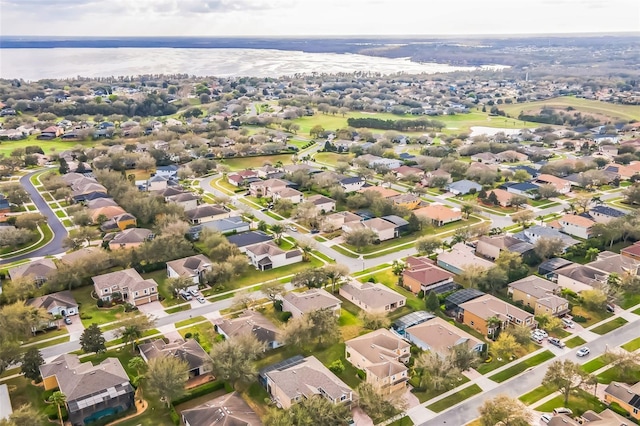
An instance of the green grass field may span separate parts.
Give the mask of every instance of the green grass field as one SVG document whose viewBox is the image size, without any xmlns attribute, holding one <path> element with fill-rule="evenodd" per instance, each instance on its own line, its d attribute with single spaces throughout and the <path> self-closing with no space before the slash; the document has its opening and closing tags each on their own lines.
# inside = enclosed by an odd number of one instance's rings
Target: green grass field
<svg viewBox="0 0 640 426">
<path fill-rule="evenodd" d="M 456 393 L 449 396 L 426 407 L 428 409 L 435 412 L 440 412 L 453 406 L 471 397 L 472 396 L 482 392 L 482 390 L 476 383 L 461 390 Z"/>
<path fill-rule="evenodd" d="M 607 407 L 596 397 L 580 389 L 576 391 L 569 396 L 568 404 L 564 405 L 564 396 L 560 395 L 535 408 L 535 410 L 543 412 L 550 412 L 555 408 L 564 406 L 571 409 L 575 415 L 580 415 L 589 409 L 599 413 Z"/>
<path fill-rule="evenodd" d="M 594 328 L 590 330 L 598 335 L 603 335 L 624 325 L 628 323 L 628 321 L 621 317 L 618 317 Z"/>
<path fill-rule="evenodd" d="M 69 141 L 55 140 L 49 141 L 37 140 L 35 136 L 29 136 L 28 138 L 16 141 L 4 141 L 0 142 L 0 155 L 4 154 L 8 157 L 15 148 L 24 148 L 28 146 L 40 146 L 46 154 L 50 154 L 54 152 L 62 152 L 71 148 L 77 145 L 81 145 L 87 147 L 92 147 L 97 145 L 101 145 L 100 142 L 92 141 L 85 141 L 81 142 L 77 141 Z"/>
<path fill-rule="evenodd" d="M 576 112 L 581 112 L 584 114 L 595 114 L 607 116 L 614 120 L 640 120 L 640 106 L 626 105 L 620 105 L 566 96 L 568 97 L 561 97 L 540 101 L 506 105 L 501 105 L 500 109 L 513 117 L 517 117 L 521 111 L 537 111 L 543 107 L 548 107 L 566 110 L 567 107 L 573 107 Z"/>
<path fill-rule="evenodd" d="M 640 349 L 640 337 L 638 337 L 622 345 L 621 347 L 626 350 L 630 352 L 634 352 L 635 350 Z"/>
<path fill-rule="evenodd" d="M 317 162 L 327 164 L 333 166 L 337 166 L 341 162 L 347 162 L 354 158 L 352 154 L 341 154 L 330 152 L 319 152 L 314 155 L 314 160 Z"/>
<path fill-rule="evenodd" d="M 584 339 L 579 336 L 575 336 L 565 342 L 566 346 L 570 348 L 574 348 L 584 344 L 587 342 Z"/>
<path fill-rule="evenodd" d="M 291 154 L 278 154 L 280 155 L 263 156 L 249 157 L 225 159 L 220 161 L 220 164 L 228 166 L 232 171 L 243 170 L 249 168 L 253 168 L 262 167 L 267 162 L 273 164 L 280 161 L 284 164 L 291 164 Z"/>
<path fill-rule="evenodd" d="M 519 397 L 519 400 L 526 404 L 526 405 L 530 405 L 551 394 L 557 390 L 550 386 L 543 386 L 538 387 L 527 393 Z"/>
<path fill-rule="evenodd" d="M 603 357 L 604 356 L 600 356 L 598 357 L 593 359 L 582 365 L 582 370 L 583 370 L 588 373 L 592 373 L 598 370 L 606 365 L 607 363 Z"/>
<path fill-rule="evenodd" d="M 489 377 L 492 380 L 500 383 L 509 379 L 521 373 L 529 368 L 540 364 L 554 357 L 554 354 L 547 350 L 544 351 L 529 358 L 504 370 L 494 375 Z"/>
</svg>

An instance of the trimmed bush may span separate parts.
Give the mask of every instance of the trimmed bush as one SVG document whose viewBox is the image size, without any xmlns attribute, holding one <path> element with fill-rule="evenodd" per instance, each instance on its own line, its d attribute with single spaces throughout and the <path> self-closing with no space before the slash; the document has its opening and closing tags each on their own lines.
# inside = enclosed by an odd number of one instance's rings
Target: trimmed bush
<svg viewBox="0 0 640 426">
<path fill-rule="evenodd" d="M 572 317 L 572 319 L 573 321 L 579 323 L 584 323 L 588 320 L 584 316 L 576 315 Z"/>
<path fill-rule="evenodd" d="M 221 381 L 213 381 L 197 387 L 193 389 L 182 397 L 177 399 L 178 400 L 173 401 L 173 405 L 176 406 L 196 398 L 218 390 L 225 388 L 225 383 Z"/>
</svg>

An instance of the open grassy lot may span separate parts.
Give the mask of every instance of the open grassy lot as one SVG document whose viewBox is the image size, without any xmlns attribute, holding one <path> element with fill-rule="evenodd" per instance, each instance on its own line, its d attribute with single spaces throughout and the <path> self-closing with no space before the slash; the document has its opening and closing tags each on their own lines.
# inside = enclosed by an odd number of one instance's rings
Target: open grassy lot
<svg viewBox="0 0 640 426">
<path fill-rule="evenodd" d="M 93 323 L 96 323 L 100 325 L 121 319 L 124 313 L 124 306 L 120 305 L 110 308 L 98 308 L 96 303 L 97 301 L 90 296 L 94 288 L 91 287 L 83 287 L 72 290 L 72 294 L 79 305 L 79 309 L 82 321 L 82 322 L 86 328 Z"/>
<path fill-rule="evenodd" d="M 489 377 L 492 380 L 500 383 L 509 379 L 521 373 L 529 368 L 533 367 L 542 363 L 554 357 L 554 354 L 547 350 L 544 351 L 529 358 L 506 369 L 494 375 Z"/>
<path fill-rule="evenodd" d="M 630 352 L 633 352 L 640 348 L 640 337 L 638 337 L 622 345 L 621 347 L 626 350 Z"/>
<path fill-rule="evenodd" d="M 220 164 L 227 165 L 232 171 L 261 167 L 267 162 L 273 164 L 279 161 L 285 164 L 291 164 L 291 154 L 281 154 L 277 155 L 249 157 L 225 159 L 220 161 Z"/>
<path fill-rule="evenodd" d="M 474 384 L 459 391 L 458 392 L 432 404 L 427 406 L 427 410 L 428 409 L 435 412 L 440 412 L 453 406 L 471 397 L 472 396 L 482 392 L 482 389 L 478 385 Z"/>
<path fill-rule="evenodd" d="M 575 112 L 582 112 L 583 114 L 600 115 L 610 117 L 612 121 L 619 120 L 640 120 L 640 106 L 624 105 L 619 105 L 597 101 L 567 96 L 539 101 L 506 105 L 506 103 L 499 108 L 515 118 L 523 111 L 528 112 L 536 112 L 545 107 L 565 110 L 569 107 L 574 108 Z"/>
<path fill-rule="evenodd" d="M 37 140 L 35 136 L 31 136 L 25 139 L 17 141 L 2 141 L 0 144 L 0 155 L 4 154 L 8 157 L 12 151 L 18 148 L 24 148 L 28 146 L 40 146 L 46 154 L 50 154 L 54 152 L 62 152 L 77 145 L 81 145 L 87 147 L 93 147 L 101 144 L 94 141 L 87 141 L 83 142 L 75 141 L 71 141 L 53 140 L 51 141 Z"/>
<path fill-rule="evenodd" d="M 568 401 L 568 404 L 564 405 L 564 395 L 559 395 L 539 406 L 535 407 L 535 410 L 543 412 L 550 412 L 555 408 L 564 406 L 572 410 L 574 414 L 581 415 L 588 410 L 592 410 L 599 413 L 607 407 L 595 396 L 583 390 L 578 390 L 571 394 Z"/>
<path fill-rule="evenodd" d="M 624 325 L 629 322 L 622 317 L 618 317 L 614 319 L 600 325 L 590 330 L 593 332 L 600 335 L 603 335 Z"/>
<path fill-rule="evenodd" d="M 543 386 L 538 387 L 527 393 L 519 397 L 520 402 L 521 400 L 525 405 L 530 405 L 551 394 L 557 390 L 550 386 Z"/>
<path fill-rule="evenodd" d="M 334 166 L 337 166 L 339 162 L 345 162 L 349 161 L 354 158 L 353 154 L 341 154 L 330 152 L 319 152 L 314 155 L 314 160 L 317 162 L 327 164 Z"/>
</svg>

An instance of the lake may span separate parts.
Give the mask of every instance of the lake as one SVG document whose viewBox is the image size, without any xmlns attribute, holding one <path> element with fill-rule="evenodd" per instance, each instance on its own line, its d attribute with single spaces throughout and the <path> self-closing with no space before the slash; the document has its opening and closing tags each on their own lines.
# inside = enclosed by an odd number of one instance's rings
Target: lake
<svg viewBox="0 0 640 426">
<path fill-rule="evenodd" d="M 229 77 L 233 76 L 274 77 L 299 73 L 348 73 L 362 71 L 385 74 L 406 73 L 436 73 L 458 71 L 473 71 L 475 67 L 455 67 L 443 64 L 413 62 L 405 58 L 394 59 L 353 54 L 319 53 L 262 49 L 244 49 L 136 48 L 80 48 L 18 49 L 0 49 L 0 78 L 19 78 L 31 81 L 48 78 L 131 76 L 146 74 L 185 74 L 203 76 Z M 485 68 L 498 69 L 503 66 L 491 66 Z"/>
</svg>

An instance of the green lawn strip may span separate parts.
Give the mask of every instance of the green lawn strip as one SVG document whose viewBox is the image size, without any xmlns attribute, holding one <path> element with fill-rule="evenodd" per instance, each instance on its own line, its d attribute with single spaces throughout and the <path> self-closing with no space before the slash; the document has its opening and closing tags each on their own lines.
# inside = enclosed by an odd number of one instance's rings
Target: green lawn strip
<svg viewBox="0 0 640 426">
<path fill-rule="evenodd" d="M 191 308 L 191 306 L 187 304 L 182 305 L 176 306 L 168 309 L 164 309 L 167 314 L 171 314 L 183 311 L 190 310 Z"/>
<path fill-rule="evenodd" d="M 332 248 L 331 249 L 335 250 L 335 251 L 348 257 L 354 258 L 358 258 L 359 256 L 358 254 L 352 253 L 343 248 L 341 245 L 334 245 L 330 247 Z"/>
<path fill-rule="evenodd" d="M 318 257 L 324 260 L 329 263 L 335 263 L 335 259 L 331 258 L 320 251 L 314 250 L 312 252 L 311 250 L 311 255 Z"/>
<path fill-rule="evenodd" d="M 119 305 L 109 308 L 98 308 L 97 301 L 91 297 L 93 287 L 81 287 L 71 291 L 79 306 L 80 317 L 84 326 L 87 327 L 94 323 L 96 323 L 100 325 L 120 320 L 124 313 L 124 305 Z"/>
<path fill-rule="evenodd" d="M 585 411 L 592 410 L 596 412 L 602 412 L 606 407 L 597 397 L 580 389 L 579 390 L 572 392 L 569 397 L 568 404 L 564 404 L 564 395 L 559 395 L 540 405 L 534 408 L 536 411 L 547 412 L 552 412 L 553 409 L 560 407 L 566 407 L 572 410 L 575 415 L 582 415 Z"/>
<path fill-rule="evenodd" d="M 636 383 L 640 381 L 640 366 L 636 366 L 631 370 L 630 377 L 626 377 L 621 374 L 621 369 L 618 367 L 613 367 L 609 368 L 597 375 L 598 382 L 604 384 L 608 384 L 614 381 L 628 383 Z"/>
<path fill-rule="evenodd" d="M 596 334 L 603 335 L 624 325 L 628 323 L 628 321 L 622 317 L 618 317 L 598 326 L 590 330 Z"/>
<path fill-rule="evenodd" d="M 38 342 L 37 344 L 31 345 L 27 348 L 34 348 L 41 349 L 47 347 L 52 346 L 63 343 L 69 342 L 69 337 L 67 334 L 66 336 L 62 336 L 51 340 Z"/>
<path fill-rule="evenodd" d="M 640 293 L 635 293 L 625 292 L 619 302 L 619 306 L 625 310 L 640 304 Z M 640 308 L 639 308 L 635 310 L 632 312 L 640 315 Z"/>
<path fill-rule="evenodd" d="M 633 352 L 640 348 L 640 337 L 638 337 L 622 345 L 621 347 L 626 350 L 630 352 Z"/>
<path fill-rule="evenodd" d="M 127 343 L 125 339 L 121 337 L 107 342 L 106 345 L 108 348 L 111 347 Z M 148 330 L 144 330 L 141 335 L 140 339 L 147 337 L 162 334 L 156 329 L 150 329 Z M 129 347 L 130 346 L 126 345 L 125 349 Z"/>
<path fill-rule="evenodd" d="M 410 417 L 409 416 L 405 416 L 388 424 L 388 426 L 413 426 L 414 424 Z"/>
<path fill-rule="evenodd" d="M 461 374 L 457 381 L 454 382 L 448 386 L 443 389 L 437 390 L 430 387 L 424 390 L 420 390 L 420 379 L 419 375 L 414 375 L 409 382 L 413 387 L 411 393 L 416 397 L 417 397 L 420 403 L 423 403 L 451 390 L 456 387 L 462 386 L 464 384 L 470 381 L 470 379 Z"/>
<path fill-rule="evenodd" d="M 224 178 L 217 179 L 212 181 L 211 184 L 218 189 L 231 195 L 235 194 L 237 190 L 239 192 L 246 191 L 246 188 L 238 187 L 231 184 Z"/>
<path fill-rule="evenodd" d="M 202 316 L 197 316 L 192 318 L 185 320 L 177 322 L 174 324 L 176 328 L 179 328 L 193 324 L 204 321 L 206 321 L 206 318 Z"/>
<path fill-rule="evenodd" d="M 74 225 L 74 223 L 69 219 L 64 219 L 63 218 L 62 223 L 65 227 L 73 227 Z"/>
<path fill-rule="evenodd" d="M 526 359 L 525 360 L 510 367 L 494 375 L 489 377 L 492 380 L 500 383 L 509 379 L 523 372 L 529 368 L 533 367 L 553 358 L 555 355 L 548 350 L 544 351 Z"/>
<path fill-rule="evenodd" d="M 432 404 L 427 406 L 426 408 L 434 412 L 440 412 L 453 406 L 471 397 L 472 396 L 482 392 L 482 390 L 477 384 L 473 384 L 443 399 Z"/>
<path fill-rule="evenodd" d="M 54 200 L 52 196 L 49 193 L 45 192 L 41 192 L 40 194 L 44 200 L 48 203 L 52 203 Z"/>
<path fill-rule="evenodd" d="M 542 385 L 519 397 L 520 401 L 527 405 L 530 405 L 538 401 L 543 398 L 544 398 L 558 390 L 550 386 Z"/>
<path fill-rule="evenodd" d="M 285 218 L 277 214 L 270 211 L 265 211 L 263 213 L 275 220 L 280 221 L 284 220 Z"/>
<path fill-rule="evenodd" d="M 8 377 L 17 374 L 21 374 L 21 367 L 17 367 L 9 369 L 5 370 L 1 375 L 0 373 L 0 378 Z"/>
<path fill-rule="evenodd" d="M 582 370 L 588 373 L 592 373 L 607 365 L 607 363 L 602 355 L 598 357 L 593 359 L 589 361 L 581 366 Z"/>
<path fill-rule="evenodd" d="M 29 344 L 56 337 L 64 336 L 68 335 L 68 331 L 67 331 L 66 327 L 61 327 L 56 330 L 49 331 L 30 336 L 30 337 L 22 342 L 22 346 L 30 345 Z"/>
<path fill-rule="evenodd" d="M 570 348 L 574 348 L 582 345 L 586 343 L 584 339 L 579 336 L 576 336 L 566 341 L 565 342 L 566 346 Z"/>
<path fill-rule="evenodd" d="M 59 211 L 55 211 L 56 216 L 59 218 L 64 218 L 66 217 L 66 213 L 63 211 L 61 210 L 57 210 Z"/>
<path fill-rule="evenodd" d="M 391 267 L 387 264 L 383 264 L 373 267 L 369 268 L 363 271 L 353 273 L 352 276 L 357 278 L 373 274 L 373 273 L 384 270 L 389 268 Z"/>
<path fill-rule="evenodd" d="M 243 274 L 238 277 L 233 279 L 233 282 L 225 285 L 226 290 L 231 290 L 249 286 L 253 284 L 269 281 L 274 279 L 278 279 L 284 276 L 294 274 L 310 268 L 322 266 L 323 262 L 311 256 L 309 262 L 302 262 L 285 266 L 278 268 L 265 271 L 260 271 L 250 267 Z"/>
</svg>

